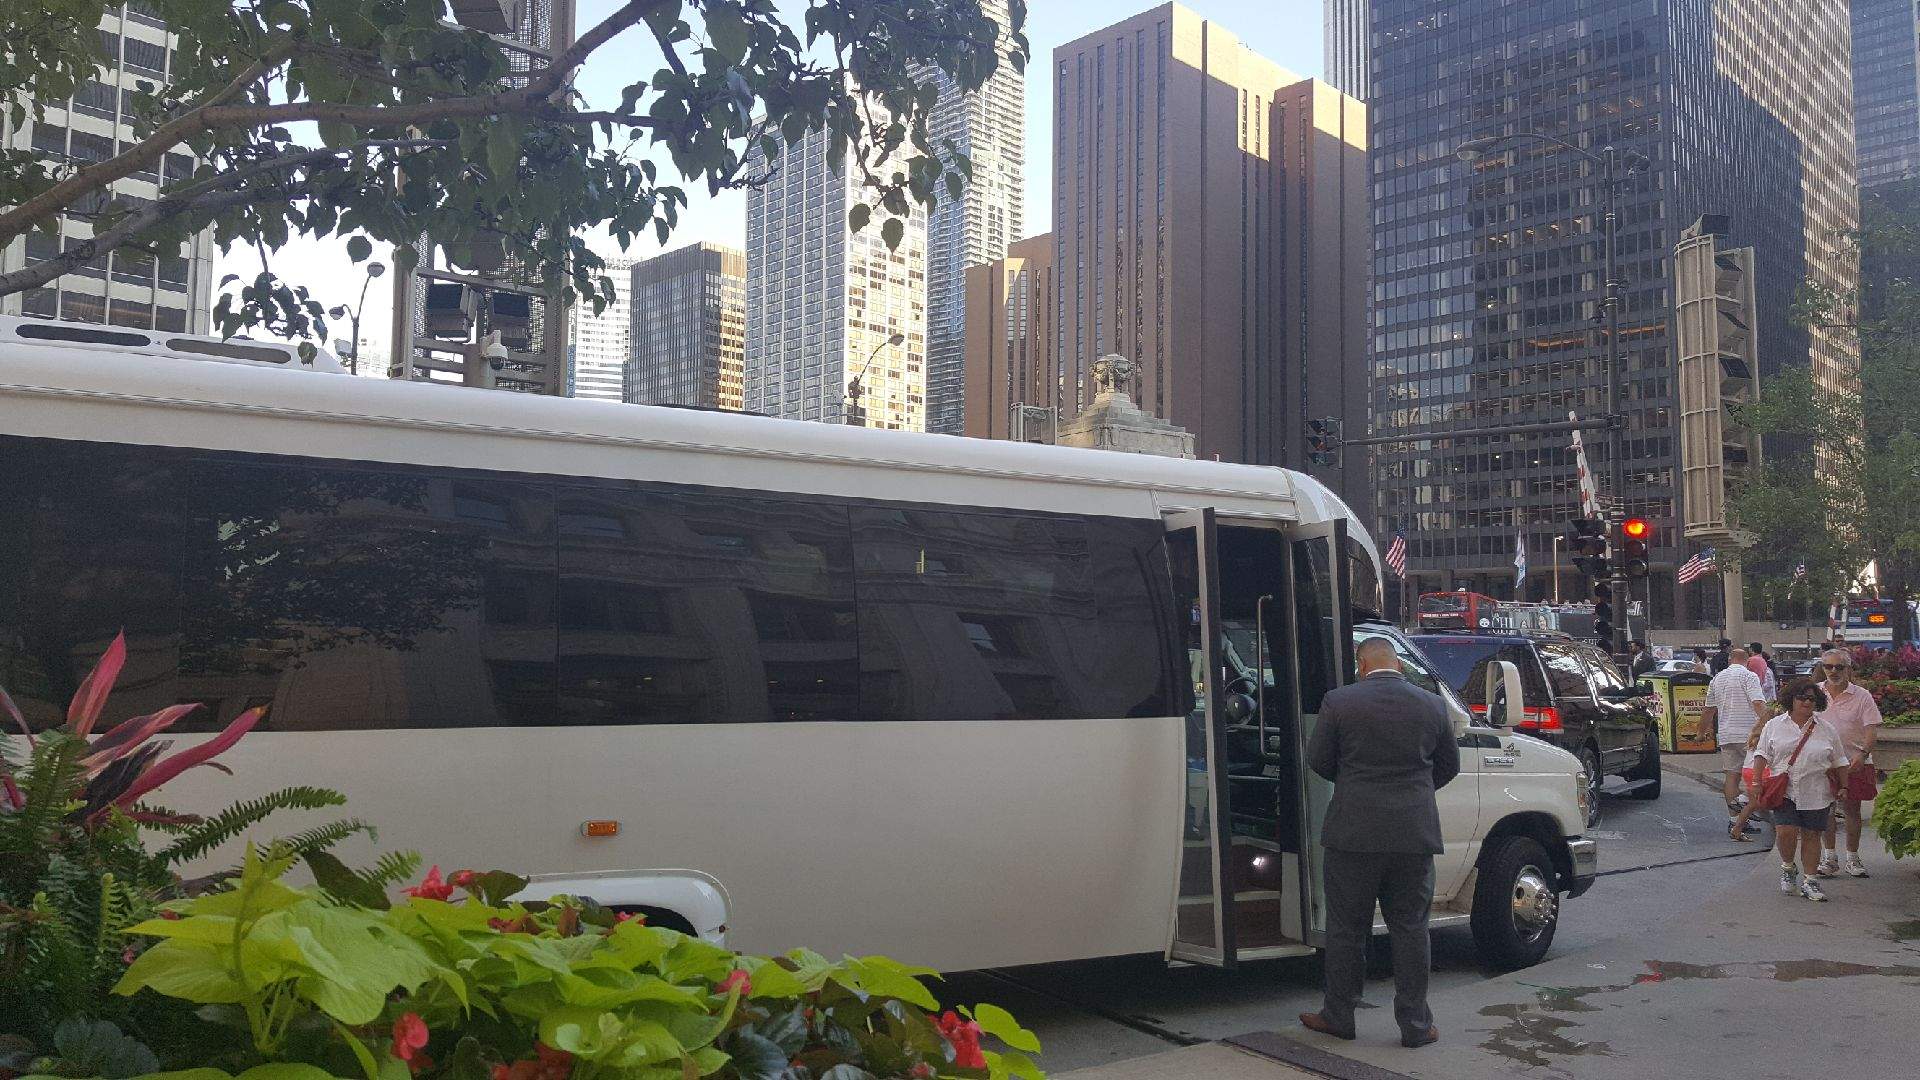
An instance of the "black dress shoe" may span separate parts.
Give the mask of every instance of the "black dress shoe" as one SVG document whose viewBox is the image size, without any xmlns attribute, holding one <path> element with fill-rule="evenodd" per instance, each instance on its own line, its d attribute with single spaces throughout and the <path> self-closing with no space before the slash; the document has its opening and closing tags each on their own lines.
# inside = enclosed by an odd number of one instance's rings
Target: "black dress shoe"
<svg viewBox="0 0 1920 1080">
<path fill-rule="evenodd" d="M 1299 1013 L 1299 1019 L 1303 1026 L 1313 1031 L 1352 1042 L 1357 1037 L 1352 1029 L 1344 1030 L 1337 1028 L 1320 1012 Z"/>
<path fill-rule="evenodd" d="M 1419 1048 L 1437 1042 L 1439 1036 L 1439 1032 L 1436 1026 L 1430 1026 L 1424 1033 L 1414 1034 L 1403 1034 L 1401 1040 L 1402 1046 L 1408 1048 Z"/>
</svg>

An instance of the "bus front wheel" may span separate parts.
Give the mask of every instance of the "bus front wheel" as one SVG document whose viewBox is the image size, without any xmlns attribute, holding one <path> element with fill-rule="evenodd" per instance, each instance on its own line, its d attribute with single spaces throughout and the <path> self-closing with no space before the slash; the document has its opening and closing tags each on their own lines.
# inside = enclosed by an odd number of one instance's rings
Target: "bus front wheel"
<svg viewBox="0 0 1920 1080">
<path fill-rule="evenodd" d="M 1475 890 L 1470 925 L 1478 949 L 1488 964 L 1503 971 L 1529 967 L 1544 957 L 1553 940 L 1559 916 L 1559 896 L 1553 862 L 1544 846 L 1529 836 L 1507 836 L 1483 858 Z"/>
</svg>

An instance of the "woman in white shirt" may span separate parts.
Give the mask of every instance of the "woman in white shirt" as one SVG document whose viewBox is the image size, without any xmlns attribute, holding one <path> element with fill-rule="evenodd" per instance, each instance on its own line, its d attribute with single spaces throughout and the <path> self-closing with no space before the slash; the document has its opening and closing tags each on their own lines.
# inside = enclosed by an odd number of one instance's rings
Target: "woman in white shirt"
<svg viewBox="0 0 1920 1080">
<path fill-rule="evenodd" d="M 1822 836 L 1848 760 L 1837 731 L 1815 715 L 1828 704 L 1823 692 L 1815 681 L 1799 677 L 1783 686 L 1781 696 L 1789 711 L 1766 722 L 1754 750 L 1753 776 L 1757 779 L 1777 770 L 1788 773 L 1786 801 L 1772 812 L 1781 864 L 1780 890 L 1786 894 L 1797 892 L 1810 901 L 1827 900 L 1816 879 Z M 1797 871 L 1793 857 L 1797 845 L 1804 873 Z"/>
</svg>

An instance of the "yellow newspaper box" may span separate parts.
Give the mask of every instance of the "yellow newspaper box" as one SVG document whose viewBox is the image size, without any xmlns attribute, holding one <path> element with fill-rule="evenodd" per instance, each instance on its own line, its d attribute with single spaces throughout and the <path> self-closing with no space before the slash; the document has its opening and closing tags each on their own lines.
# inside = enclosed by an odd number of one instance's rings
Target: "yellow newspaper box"
<svg viewBox="0 0 1920 1080">
<path fill-rule="evenodd" d="M 1662 752 L 1670 753 L 1709 753 L 1717 750 L 1716 734 L 1703 722 L 1709 676 L 1695 673 L 1662 673 L 1641 676 L 1639 683 L 1650 688 L 1656 705 L 1655 712 Z"/>
</svg>

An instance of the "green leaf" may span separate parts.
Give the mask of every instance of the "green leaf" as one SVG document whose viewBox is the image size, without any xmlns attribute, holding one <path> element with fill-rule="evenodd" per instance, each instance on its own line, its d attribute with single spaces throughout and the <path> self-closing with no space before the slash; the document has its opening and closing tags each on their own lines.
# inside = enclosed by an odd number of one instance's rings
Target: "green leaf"
<svg viewBox="0 0 1920 1080">
<path fill-rule="evenodd" d="M 904 236 L 904 221 L 898 217 L 891 217 L 882 225 L 882 238 L 887 248 L 891 251 L 897 249 Z"/>
<path fill-rule="evenodd" d="M 899 999 L 930 1011 L 937 1011 L 941 1006 L 925 985 L 904 967 L 880 957 L 862 959 L 850 958 L 843 962 L 841 972 L 835 979 L 853 989 Z"/>
<path fill-rule="evenodd" d="M 160 994 L 199 1004 L 237 1003 L 247 999 L 247 992 L 228 970 L 225 951 L 203 945 L 164 941 L 141 953 L 112 990 L 115 994 L 129 996 L 141 989 L 151 989 Z"/>
<path fill-rule="evenodd" d="M 298 1063 L 272 1063 L 252 1067 L 239 1074 L 234 1080 L 334 1080 L 332 1074 L 325 1070 L 311 1065 Z"/>
<path fill-rule="evenodd" d="M 333 1025 L 335 1031 L 347 1045 L 360 1065 L 367 1080 L 378 1080 L 379 1068 L 371 1052 L 361 1040 L 346 1026 L 334 1020 Z"/>
<path fill-rule="evenodd" d="M 993 1036 L 1012 1048 L 1032 1053 L 1039 1053 L 1041 1049 L 1039 1041 L 1033 1032 L 1021 1026 L 1008 1011 L 986 1002 L 975 1007 L 971 1016 L 980 1026 L 983 1033 Z"/>
<path fill-rule="evenodd" d="M 872 207 L 865 203 L 856 203 L 849 209 L 848 220 L 850 232 L 857 234 L 869 224 L 872 214 Z"/>
<path fill-rule="evenodd" d="M 708 5 L 705 11 L 705 25 L 710 45 L 729 67 L 738 65 L 745 56 L 749 42 L 748 28 L 739 9 L 730 3 L 726 4 L 715 3 Z"/>
<path fill-rule="evenodd" d="M 358 876 L 338 858 L 325 851 L 309 851 L 304 859 L 318 886 L 335 900 L 373 910 L 387 910 L 392 905 L 385 891 Z"/>
<path fill-rule="evenodd" d="M 788 1067 L 789 1057 L 780 1045 L 754 1032 L 742 1030 L 729 1041 L 727 1049 L 733 1063 L 743 1080 L 776 1080 L 784 1075 Z"/>
<path fill-rule="evenodd" d="M 372 252 L 372 245 L 366 237 L 359 235 L 355 235 L 348 238 L 346 245 L 346 251 L 350 260 L 354 263 L 359 263 L 368 259 Z"/>
</svg>

